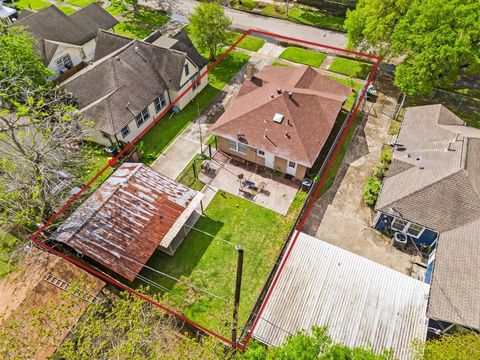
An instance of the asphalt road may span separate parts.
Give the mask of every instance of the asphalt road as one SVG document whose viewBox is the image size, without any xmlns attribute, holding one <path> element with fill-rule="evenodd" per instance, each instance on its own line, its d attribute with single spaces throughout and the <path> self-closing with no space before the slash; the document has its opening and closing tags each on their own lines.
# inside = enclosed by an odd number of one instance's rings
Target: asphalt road
<svg viewBox="0 0 480 360">
<path fill-rule="evenodd" d="M 234 20 L 231 27 L 244 30 L 253 29 L 258 29 L 273 33 L 314 42 L 320 43 L 345 49 L 347 41 L 346 34 L 334 31 L 321 29 L 309 26 L 299 24 L 284 20 L 266 17 L 260 15 L 256 15 L 229 8 L 225 8 L 226 15 Z M 182 21 L 186 21 L 186 17 L 198 3 L 196 0 L 140 0 L 140 3 L 148 4 L 149 6 L 163 10 L 172 15 L 173 19 Z"/>
</svg>

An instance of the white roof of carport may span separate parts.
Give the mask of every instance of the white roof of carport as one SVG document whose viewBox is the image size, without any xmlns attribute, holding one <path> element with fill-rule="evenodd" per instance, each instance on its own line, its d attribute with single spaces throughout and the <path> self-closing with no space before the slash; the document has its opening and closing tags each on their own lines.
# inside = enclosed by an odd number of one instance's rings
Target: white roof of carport
<svg viewBox="0 0 480 360">
<path fill-rule="evenodd" d="M 426 339 L 427 323 L 426 313 L 429 285 L 367 259 L 300 232 L 299 236 L 289 256 L 253 333 L 253 337 L 268 345 L 277 346 L 282 344 L 288 335 L 304 330 L 308 331 L 313 326 L 327 326 L 329 335 L 337 342 L 349 346 L 373 347 L 375 351 L 380 352 L 384 349 L 393 349 L 396 358 L 409 360 L 412 341 L 416 339 Z"/>
</svg>

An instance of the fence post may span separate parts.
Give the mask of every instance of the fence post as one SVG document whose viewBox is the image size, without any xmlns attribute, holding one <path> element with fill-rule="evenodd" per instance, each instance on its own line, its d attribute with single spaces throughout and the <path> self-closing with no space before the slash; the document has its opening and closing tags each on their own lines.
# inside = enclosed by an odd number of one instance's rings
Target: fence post
<svg viewBox="0 0 480 360">
<path fill-rule="evenodd" d="M 193 170 L 193 171 L 195 179 L 198 179 L 196 168 L 196 160 L 195 158 L 192 164 Z"/>
<path fill-rule="evenodd" d="M 209 153 L 209 157 L 212 158 L 212 156 L 211 143 L 209 143 L 208 146 Z"/>
</svg>

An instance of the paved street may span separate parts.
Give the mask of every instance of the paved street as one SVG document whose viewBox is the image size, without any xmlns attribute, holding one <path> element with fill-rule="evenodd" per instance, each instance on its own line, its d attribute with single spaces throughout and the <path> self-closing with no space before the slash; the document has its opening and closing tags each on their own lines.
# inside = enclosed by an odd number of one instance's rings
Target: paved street
<svg viewBox="0 0 480 360">
<path fill-rule="evenodd" d="M 294 23 L 289 21 L 261 16 L 248 13 L 229 8 L 225 8 L 226 15 L 233 19 L 232 27 L 244 30 L 251 29 L 258 29 L 277 34 L 334 46 L 341 48 L 345 48 L 347 43 L 346 34 L 334 31 L 321 29 L 309 26 Z M 140 4 L 144 4 L 154 8 L 161 9 L 172 15 L 173 19 L 185 21 L 187 16 L 198 3 L 196 0 L 140 0 Z"/>
</svg>

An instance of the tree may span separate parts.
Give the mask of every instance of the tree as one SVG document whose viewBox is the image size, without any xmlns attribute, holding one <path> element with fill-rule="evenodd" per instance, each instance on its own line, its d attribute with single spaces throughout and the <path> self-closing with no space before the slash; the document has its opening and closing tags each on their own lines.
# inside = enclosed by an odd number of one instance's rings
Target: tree
<svg viewBox="0 0 480 360">
<path fill-rule="evenodd" d="M 18 27 L 7 27 L 0 22 L 0 62 L 0 79 L 3 83 L 0 94 L 0 101 L 7 97 L 14 97 L 18 100 L 24 90 L 27 89 L 39 88 L 41 86 L 47 86 L 48 82 L 48 77 L 51 73 L 44 65 L 34 51 L 36 44 L 35 40 L 23 29 Z"/>
<path fill-rule="evenodd" d="M 308 335 L 302 331 L 293 336 L 289 336 L 284 345 L 276 348 L 271 347 L 267 349 L 257 343 L 250 344 L 245 353 L 239 355 L 237 359 L 256 360 L 304 360 L 327 359 L 364 360 L 385 360 L 392 359 L 392 353 L 389 351 L 385 351 L 381 354 L 375 354 L 373 350 L 356 347 L 352 348 L 333 342 L 328 335 L 326 328 L 312 327 L 312 335 Z"/>
<path fill-rule="evenodd" d="M 54 88 L 47 89 L 24 89 L 23 93 L 28 95 L 24 104 L 11 99 L 0 98 L 4 105 L 0 109 L 0 227 L 29 228 L 33 229 L 52 214 L 59 201 L 72 186 L 80 184 L 76 180 L 84 171 L 87 164 L 83 148 L 79 146 L 85 128 L 88 124 L 74 107 L 68 94 Z M 0 81 L 0 92 L 12 82 L 8 81 Z"/>
<path fill-rule="evenodd" d="M 218 47 L 226 44 L 229 42 L 231 35 L 229 31 L 232 21 L 226 17 L 224 10 L 221 5 L 216 2 L 208 3 L 207 1 L 196 6 L 193 13 L 189 16 L 190 24 L 190 33 L 195 44 L 201 51 L 208 51 L 210 60 L 214 60 L 217 55 L 217 51 Z"/>
<path fill-rule="evenodd" d="M 438 339 L 432 340 L 425 342 L 420 342 L 415 345 L 415 358 L 419 360 L 463 360 L 478 359 L 480 352 L 480 336 L 471 332 L 463 333 L 458 332 L 451 335 L 445 335 Z"/>
<path fill-rule="evenodd" d="M 355 11 L 348 11 L 345 26 L 348 32 L 349 46 L 364 50 L 375 51 L 388 58 L 398 57 L 404 60 L 396 69 L 395 82 L 406 94 L 430 94 L 434 88 L 451 84 L 461 72 L 474 73 L 480 69 L 480 3 L 476 0 L 360 0 Z"/>
</svg>

